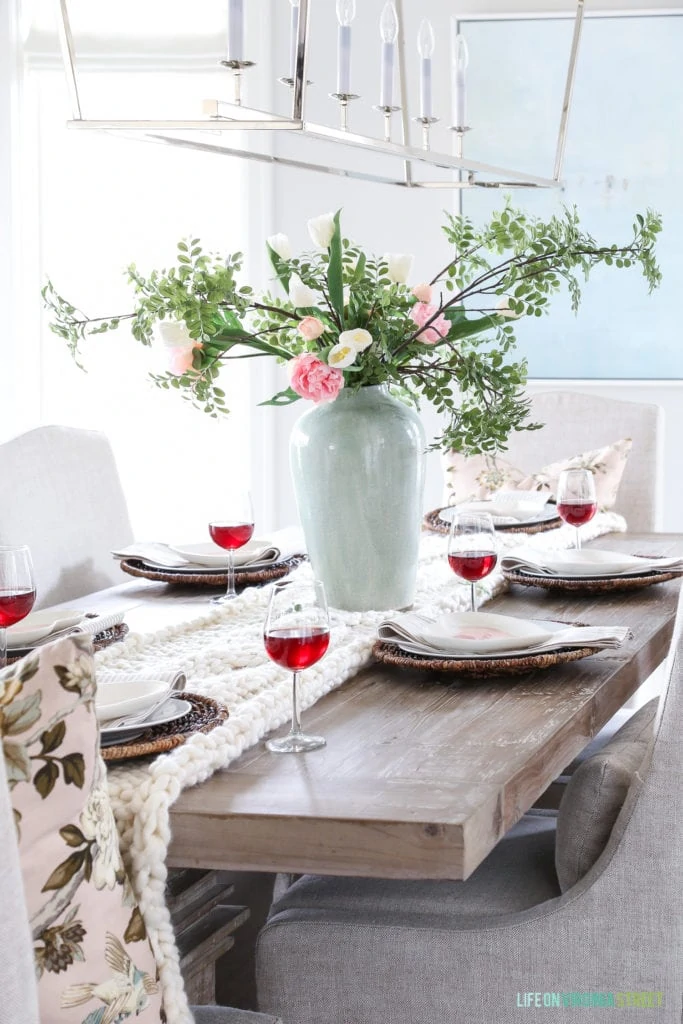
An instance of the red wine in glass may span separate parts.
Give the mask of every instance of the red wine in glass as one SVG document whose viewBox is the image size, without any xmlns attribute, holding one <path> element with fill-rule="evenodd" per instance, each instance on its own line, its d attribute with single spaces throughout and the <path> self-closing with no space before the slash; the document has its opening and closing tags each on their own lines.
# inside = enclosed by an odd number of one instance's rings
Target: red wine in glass
<svg viewBox="0 0 683 1024">
<path fill-rule="evenodd" d="M 266 742 L 267 749 L 275 753 L 300 753 L 316 750 L 326 745 L 324 737 L 304 734 L 301 728 L 297 699 L 299 673 L 318 662 L 327 652 L 330 640 L 329 616 L 323 584 L 319 581 L 295 581 L 276 582 L 272 590 L 263 634 L 266 653 L 271 660 L 292 673 L 292 710 L 291 729 L 287 736 L 270 739 Z"/>
<path fill-rule="evenodd" d="M 13 625 L 26 617 L 33 607 L 36 596 L 35 588 L 15 591 L 0 590 L 0 628 L 6 628 Z"/>
<path fill-rule="evenodd" d="M 26 546 L 0 545 L 0 669 L 6 665 L 6 629 L 26 617 L 34 605 L 36 594 L 30 551 Z"/>
<path fill-rule="evenodd" d="M 212 599 L 212 603 L 223 604 L 236 598 L 234 563 L 234 551 L 244 546 L 252 537 L 254 530 L 254 513 L 250 495 L 248 491 L 237 488 L 230 491 L 223 500 L 222 517 L 211 520 L 209 524 L 209 533 L 214 543 L 228 552 L 227 590 L 225 594 Z"/>
<path fill-rule="evenodd" d="M 215 543 L 222 548 L 229 550 L 233 550 L 238 549 L 247 543 L 252 537 L 254 530 L 254 524 L 253 523 L 241 523 L 233 524 L 211 523 L 209 527 L 210 536 Z"/>
<path fill-rule="evenodd" d="M 578 527 L 590 521 L 597 512 L 597 502 L 593 501 L 562 501 L 557 504 L 557 512 L 564 522 L 572 526 Z"/>
<path fill-rule="evenodd" d="M 471 611 L 476 612 L 476 593 L 475 584 L 489 575 L 497 564 L 497 554 L 495 550 L 494 529 L 493 521 L 489 513 L 477 512 L 468 512 L 463 510 L 455 513 L 452 518 L 448 547 L 448 561 L 451 568 L 456 575 L 470 584 Z"/>
<path fill-rule="evenodd" d="M 329 629 L 322 627 L 302 628 L 290 628 L 274 629 L 264 635 L 264 643 L 266 652 L 271 659 L 283 667 L 293 671 L 298 671 L 308 668 L 320 660 L 326 652 L 329 645 L 330 636 Z"/>
<path fill-rule="evenodd" d="M 581 548 L 581 540 L 579 528 L 591 520 L 597 511 L 597 504 L 593 472 L 584 468 L 572 468 L 562 472 L 559 477 L 556 497 L 558 513 L 565 523 L 575 528 L 575 548 L 578 552 Z"/>
<path fill-rule="evenodd" d="M 481 580 L 490 574 L 497 562 L 497 553 L 484 551 L 468 551 L 449 553 L 448 560 L 451 568 L 455 574 L 471 583 Z"/>
</svg>

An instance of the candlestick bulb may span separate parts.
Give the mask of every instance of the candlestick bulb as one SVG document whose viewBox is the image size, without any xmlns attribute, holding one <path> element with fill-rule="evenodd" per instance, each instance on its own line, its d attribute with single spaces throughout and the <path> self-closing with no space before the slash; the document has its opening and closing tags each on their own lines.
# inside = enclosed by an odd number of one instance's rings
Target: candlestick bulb
<svg viewBox="0 0 683 1024">
<path fill-rule="evenodd" d="M 431 22 L 427 19 L 423 19 L 420 24 L 417 40 L 417 47 L 419 55 L 424 59 L 430 59 L 434 53 L 435 43 L 435 38 L 433 28 Z"/>
<path fill-rule="evenodd" d="M 337 0 L 336 9 L 338 21 L 340 26 L 346 27 L 350 26 L 356 15 L 356 5 L 355 0 Z"/>
<path fill-rule="evenodd" d="M 380 20 L 380 35 L 384 43 L 393 43 L 397 40 L 399 26 L 397 13 L 393 2 L 390 0 L 384 5 Z"/>
</svg>

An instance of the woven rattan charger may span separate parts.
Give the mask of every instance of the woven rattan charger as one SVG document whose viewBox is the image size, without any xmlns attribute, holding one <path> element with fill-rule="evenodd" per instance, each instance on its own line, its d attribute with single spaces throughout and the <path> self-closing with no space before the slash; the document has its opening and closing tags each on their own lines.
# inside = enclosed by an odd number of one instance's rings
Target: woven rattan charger
<svg viewBox="0 0 683 1024">
<path fill-rule="evenodd" d="M 530 535 L 543 533 L 562 527 L 562 520 L 558 516 L 551 519 L 536 523 L 499 525 L 495 527 L 497 532 L 514 534 L 519 533 Z M 447 535 L 450 530 L 450 524 L 441 518 L 440 513 L 445 509 L 453 506 L 443 506 L 425 514 L 423 518 L 423 527 L 428 530 L 440 534 Z"/>
<path fill-rule="evenodd" d="M 217 571 L 213 573 L 195 573 L 175 570 L 171 571 L 149 567 L 142 560 L 129 558 L 120 561 L 120 568 L 129 575 L 166 583 L 227 587 L 227 571 Z M 235 587 L 265 583 L 282 578 L 287 575 L 305 559 L 306 555 L 295 555 L 272 566 L 251 570 L 247 567 L 235 567 Z"/>
<path fill-rule="evenodd" d="M 542 653 L 510 655 L 498 657 L 494 656 L 483 658 L 452 657 L 444 658 L 426 656 L 404 652 L 396 645 L 387 641 L 377 640 L 373 649 L 374 657 L 382 663 L 402 668 L 466 676 L 473 678 L 483 678 L 504 675 L 519 675 L 540 669 L 544 669 L 578 660 L 600 652 L 602 648 L 597 647 L 567 648 Z"/>
<path fill-rule="evenodd" d="M 657 571 L 634 576 L 628 576 L 603 578 L 597 577 L 590 578 L 535 576 L 518 569 L 503 569 L 503 576 L 508 582 L 527 587 L 536 587 L 557 592 L 574 592 L 590 594 L 609 593 L 639 589 L 659 583 L 681 578 L 683 574 L 680 570 L 668 572 Z"/>
<path fill-rule="evenodd" d="M 165 753 L 183 744 L 195 733 L 207 733 L 221 724 L 228 718 L 228 709 L 210 698 L 193 693 L 182 692 L 172 694 L 179 699 L 188 701 L 192 706 L 191 710 L 181 718 L 174 722 L 149 728 L 135 739 L 127 743 L 101 748 L 101 755 L 105 761 L 110 762 L 126 760 Z"/>
</svg>

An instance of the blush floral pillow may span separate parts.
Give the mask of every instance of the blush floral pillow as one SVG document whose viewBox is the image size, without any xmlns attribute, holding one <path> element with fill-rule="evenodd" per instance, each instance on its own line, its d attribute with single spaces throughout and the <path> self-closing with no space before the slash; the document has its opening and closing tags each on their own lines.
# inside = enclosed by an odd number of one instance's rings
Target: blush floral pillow
<svg viewBox="0 0 683 1024">
<path fill-rule="evenodd" d="M 163 1020 L 154 956 L 120 856 L 118 835 L 107 791 L 106 769 L 99 753 L 99 736 L 94 707 L 95 681 L 90 638 L 74 635 L 41 649 L 0 673 L 0 737 L 11 795 L 33 943 L 42 1024 L 120 1024 L 129 1019 L 149 1024 Z"/>
<path fill-rule="evenodd" d="M 594 474 L 597 500 L 600 510 L 609 510 L 614 506 L 626 463 L 632 447 L 632 439 L 626 438 L 604 447 L 549 464 L 535 473 L 529 474 L 514 466 L 507 460 L 497 455 L 480 455 L 467 458 L 452 450 L 444 456 L 445 485 L 444 504 L 450 505 L 469 500 L 484 500 L 499 490 L 534 490 L 547 492 L 549 498 L 554 498 L 560 473 L 565 469 L 576 468 L 590 469 Z"/>
</svg>

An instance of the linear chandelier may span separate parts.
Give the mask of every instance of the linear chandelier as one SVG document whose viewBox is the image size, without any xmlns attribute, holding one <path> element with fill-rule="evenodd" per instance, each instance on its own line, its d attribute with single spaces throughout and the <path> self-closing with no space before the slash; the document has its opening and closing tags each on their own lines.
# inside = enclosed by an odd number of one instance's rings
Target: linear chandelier
<svg viewBox="0 0 683 1024">
<path fill-rule="evenodd" d="M 402 0 L 386 3 L 380 22 L 382 57 L 380 101 L 376 108 L 383 117 L 383 137 L 354 133 L 349 126 L 349 105 L 360 97 L 351 92 L 350 68 L 351 24 L 355 15 L 355 0 L 336 0 L 339 25 L 336 92 L 330 94 L 339 105 L 340 125 L 336 127 L 310 122 L 306 116 L 307 70 L 310 47 L 310 13 L 312 0 L 291 0 L 290 76 L 278 79 L 292 92 L 291 115 L 282 116 L 242 105 L 242 79 L 255 64 L 244 57 L 244 0 L 228 0 L 228 54 L 220 63 L 232 77 L 232 102 L 212 98 L 203 102 L 201 119 L 191 120 L 96 119 L 83 117 L 74 44 L 66 0 L 56 0 L 60 43 L 73 115 L 67 123 L 68 128 L 113 132 L 148 141 L 278 165 L 408 188 L 441 189 L 498 188 L 561 188 L 566 139 L 583 19 L 585 0 L 578 0 L 557 140 L 553 177 L 545 177 L 473 160 L 464 154 L 464 138 L 470 128 L 466 123 L 465 78 L 468 57 L 466 43 L 461 35 L 453 36 L 451 62 L 453 93 L 453 153 L 433 151 L 429 132 L 436 119 L 432 107 L 432 57 L 434 38 L 430 22 L 422 21 L 417 39 L 420 59 L 420 99 L 418 115 L 412 119 L 420 126 L 421 146 L 411 142 L 411 121 L 406 75 L 406 45 Z M 366 152 L 369 157 L 392 158 L 400 163 L 395 175 L 369 168 L 361 170 L 333 165 L 329 160 L 298 159 L 250 150 L 244 146 L 227 144 L 230 132 L 287 132 L 294 136 Z M 440 179 L 428 180 L 417 177 L 415 164 L 448 173 Z M 398 115 L 400 142 L 392 141 L 392 118 Z M 394 62 L 398 68 L 398 102 L 394 103 Z"/>
</svg>

